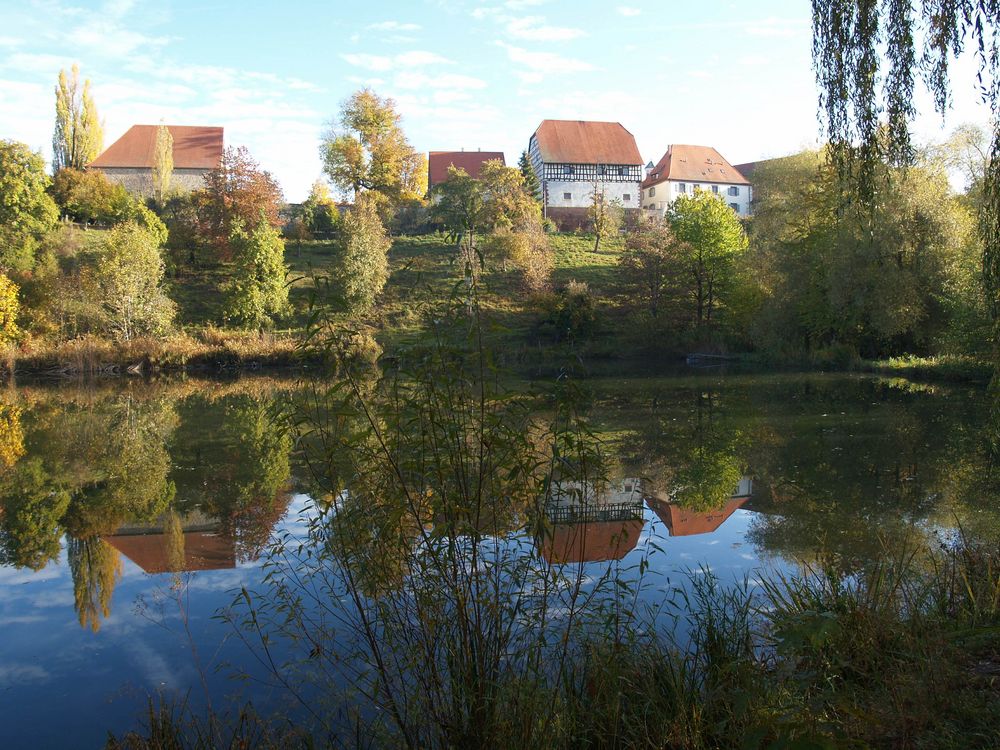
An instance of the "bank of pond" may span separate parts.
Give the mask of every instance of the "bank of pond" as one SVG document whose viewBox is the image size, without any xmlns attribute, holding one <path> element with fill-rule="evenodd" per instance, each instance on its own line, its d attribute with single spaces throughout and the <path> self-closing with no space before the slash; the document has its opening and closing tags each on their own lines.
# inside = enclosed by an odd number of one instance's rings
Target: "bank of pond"
<svg viewBox="0 0 1000 750">
<path fill-rule="evenodd" d="M 361 373 L 334 383 L 280 377 L 21 383 L 0 397 L 0 746 L 58 747 L 119 746 L 298 746 L 317 745 L 631 747 L 995 747 L 1000 740 L 991 718 L 1000 704 L 1000 530 L 997 411 L 981 387 L 860 374 L 728 374 L 716 370 L 643 377 L 459 385 L 460 376 L 433 384 Z"/>
</svg>

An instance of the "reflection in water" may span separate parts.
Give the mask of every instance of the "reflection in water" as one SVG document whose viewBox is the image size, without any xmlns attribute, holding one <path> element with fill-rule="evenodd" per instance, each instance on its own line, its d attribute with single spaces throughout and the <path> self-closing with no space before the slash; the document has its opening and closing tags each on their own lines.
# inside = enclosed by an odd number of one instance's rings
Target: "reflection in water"
<svg viewBox="0 0 1000 750">
<path fill-rule="evenodd" d="M 617 560 L 622 558 L 635 547 L 644 524 L 643 500 L 637 480 L 628 479 L 623 482 L 601 486 L 579 481 L 556 483 L 544 508 L 549 527 L 540 538 L 540 552 L 546 561 L 557 564 Z"/>
<path fill-rule="evenodd" d="M 236 567 L 236 545 L 233 537 L 220 532 L 223 524 L 218 520 L 206 517 L 197 511 L 182 516 L 172 510 L 155 524 L 123 526 L 112 535 L 102 537 L 105 542 L 147 573 L 152 574 L 210 570 L 230 569 Z"/>
<path fill-rule="evenodd" d="M 288 491 L 290 438 L 270 415 L 272 398 L 237 395 L 210 404 L 201 398 L 171 399 L 153 387 L 147 391 L 73 394 L 71 398 L 38 401 L 28 413 L 17 405 L 0 403 L 0 564 L 39 571 L 58 560 L 64 539 L 79 624 L 96 632 L 111 613 L 113 592 L 123 574 L 123 557 L 148 574 L 234 568 L 238 561 L 256 560 L 291 499 Z"/>
<path fill-rule="evenodd" d="M 546 502 L 545 511 L 548 528 L 539 541 L 539 551 L 549 563 L 601 562 L 621 559 L 636 546 L 645 523 L 644 510 L 647 506 L 659 517 L 672 537 L 712 533 L 748 501 L 753 493 L 753 482 L 749 476 L 743 476 L 722 507 L 714 509 L 693 508 L 676 501 L 676 497 L 686 495 L 681 487 L 666 493 L 645 487 L 640 479 L 631 478 L 601 486 L 585 482 L 564 482 L 555 485 L 551 498 Z"/>
</svg>

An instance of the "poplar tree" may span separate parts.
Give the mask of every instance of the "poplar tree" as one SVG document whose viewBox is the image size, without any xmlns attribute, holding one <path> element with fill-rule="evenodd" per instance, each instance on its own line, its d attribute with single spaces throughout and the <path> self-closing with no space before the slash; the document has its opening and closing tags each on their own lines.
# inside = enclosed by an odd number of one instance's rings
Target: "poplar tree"
<svg viewBox="0 0 1000 750">
<path fill-rule="evenodd" d="M 79 81 L 79 67 L 74 63 L 69 73 L 64 68 L 60 72 L 55 90 L 56 104 L 56 118 L 53 139 L 53 172 L 66 168 L 82 169 L 101 153 L 103 146 L 103 126 L 99 119 L 95 103 L 90 93 L 90 80 L 85 80 L 81 88 Z"/>
<path fill-rule="evenodd" d="M 153 183 L 154 195 L 158 203 L 163 203 L 169 191 L 173 168 L 173 138 L 168 127 L 161 123 L 157 129 L 153 160 Z"/>
</svg>

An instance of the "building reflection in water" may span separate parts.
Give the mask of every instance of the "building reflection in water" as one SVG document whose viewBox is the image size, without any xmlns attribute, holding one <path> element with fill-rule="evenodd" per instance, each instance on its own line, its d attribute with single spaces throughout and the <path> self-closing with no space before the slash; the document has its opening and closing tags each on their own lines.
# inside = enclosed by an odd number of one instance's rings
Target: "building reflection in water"
<svg viewBox="0 0 1000 750">
<path fill-rule="evenodd" d="M 673 495 L 651 489 L 644 491 L 641 480 L 633 478 L 611 483 L 601 488 L 582 482 L 565 482 L 556 485 L 545 506 L 548 528 L 539 541 L 540 552 L 546 561 L 557 564 L 619 560 L 636 547 L 645 522 L 645 508 L 649 507 L 662 521 L 672 537 L 712 533 L 750 500 L 754 484 L 749 476 L 743 476 L 726 505 L 721 508 L 705 511 L 686 508 L 671 499 Z"/>
<path fill-rule="evenodd" d="M 146 573 L 153 574 L 172 572 L 232 569 L 236 567 L 236 551 L 233 536 L 222 532 L 222 523 L 195 510 L 181 516 L 175 513 L 166 513 L 155 523 L 123 526 L 111 535 L 104 536 L 103 540 L 140 568 Z"/>
</svg>

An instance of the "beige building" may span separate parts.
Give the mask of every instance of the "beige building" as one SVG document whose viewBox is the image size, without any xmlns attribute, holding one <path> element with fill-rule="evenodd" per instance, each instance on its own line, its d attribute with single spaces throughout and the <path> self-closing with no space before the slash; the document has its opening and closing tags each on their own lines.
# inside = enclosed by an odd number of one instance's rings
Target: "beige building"
<svg viewBox="0 0 1000 750">
<path fill-rule="evenodd" d="M 100 170 L 111 180 L 121 184 L 133 194 L 149 197 L 154 193 L 152 175 L 158 125 L 134 125 L 89 165 L 88 169 Z M 173 169 L 170 189 L 182 192 L 189 192 L 203 187 L 205 175 L 219 166 L 224 147 L 223 128 L 219 127 L 166 125 L 173 139 Z"/>
<path fill-rule="evenodd" d="M 656 165 L 647 165 L 646 177 L 642 184 L 642 207 L 649 211 L 655 211 L 662 215 L 680 195 L 692 195 L 697 190 L 710 192 L 719 196 L 741 217 L 749 216 L 751 210 L 752 190 L 750 182 L 715 149 L 707 146 L 673 144 L 668 147 L 666 152 Z"/>
</svg>

